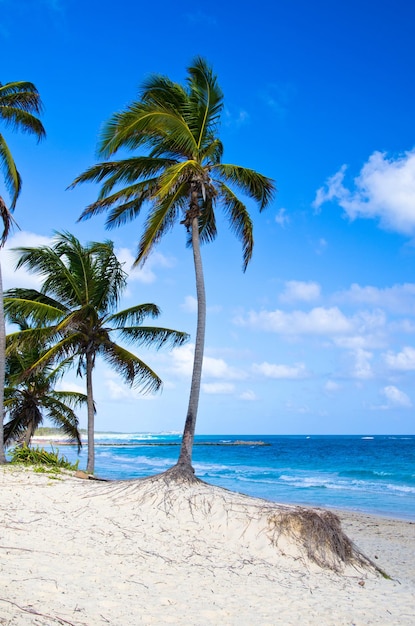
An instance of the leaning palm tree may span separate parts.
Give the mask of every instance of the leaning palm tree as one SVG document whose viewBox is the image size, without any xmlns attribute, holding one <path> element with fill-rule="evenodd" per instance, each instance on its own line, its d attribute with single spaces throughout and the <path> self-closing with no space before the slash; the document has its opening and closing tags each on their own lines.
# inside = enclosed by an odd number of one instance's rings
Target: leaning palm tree
<svg viewBox="0 0 415 626">
<path fill-rule="evenodd" d="M 46 134 L 41 121 L 35 116 L 41 112 L 42 106 L 38 92 L 35 86 L 29 82 L 18 81 L 4 84 L 0 84 L 0 120 L 14 129 L 35 134 L 40 141 Z M 13 223 L 13 213 L 21 188 L 21 178 L 4 136 L 0 132 L 0 165 L 3 170 L 5 185 L 11 199 L 9 209 L 0 193 L 0 218 L 3 223 L 3 232 L 0 238 L 0 249 L 4 246 Z M 5 368 L 5 330 L 3 300 L 3 290 L 0 266 L 0 464 L 6 463 L 3 440 L 4 388 Z"/>
<path fill-rule="evenodd" d="M 46 418 L 62 431 L 71 440 L 78 444 L 78 453 L 82 445 L 79 429 L 79 421 L 74 409 L 86 403 L 86 395 L 75 391 L 59 391 L 54 388 L 64 372 L 61 362 L 56 368 L 53 363 L 47 363 L 41 368 L 32 369 L 33 364 L 39 361 L 49 347 L 40 341 L 35 342 L 23 343 L 18 347 L 11 342 L 6 361 L 5 412 L 9 420 L 4 427 L 4 441 L 5 447 L 9 446 L 14 442 L 29 444 L 36 430 Z M 22 332 L 31 328 L 24 319 L 14 320 Z"/>
<path fill-rule="evenodd" d="M 141 325 L 147 317 L 156 318 L 161 314 L 156 304 L 140 304 L 118 312 L 116 308 L 126 284 L 127 276 L 114 252 L 113 243 L 109 241 L 103 243 L 93 242 L 84 246 L 70 233 L 57 233 L 54 245 L 35 248 L 17 248 L 20 255 L 17 265 L 43 276 L 41 291 L 20 288 L 9 290 L 5 295 L 5 315 L 22 317 L 44 327 L 17 332 L 10 340 L 17 345 L 46 338 L 52 345 L 30 369 L 35 369 L 51 361 L 70 360 L 77 365 L 77 374 L 86 377 L 88 425 L 88 447 L 87 472 L 94 473 L 94 419 L 95 409 L 93 396 L 92 373 L 98 356 L 115 369 L 128 384 L 136 386 L 143 392 L 154 392 L 161 388 L 162 382 L 156 373 L 137 356 L 114 341 L 113 334 L 125 341 L 148 347 L 180 346 L 189 338 L 186 333 L 164 328 Z"/>
<path fill-rule="evenodd" d="M 101 157 L 108 158 L 122 149 L 141 150 L 141 154 L 126 159 L 102 162 L 92 167 L 74 180 L 72 187 L 82 182 L 93 181 L 103 183 L 98 200 L 86 208 L 79 219 L 85 219 L 108 210 L 107 226 L 111 228 L 121 225 L 137 217 L 145 204 L 149 209 L 147 219 L 139 245 L 135 264 L 142 264 L 165 233 L 179 220 L 187 229 L 188 243 L 193 251 L 198 309 L 193 371 L 190 394 L 179 459 L 171 474 L 185 476 L 191 480 L 194 473 L 191 461 L 200 390 L 205 334 L 206 303 L 200 244 L 214 239 L 217 235 L 215 212 L 217 206 L 221 207 L 229 221 L 231 229 L 242 242 L 244 272 L 250 260 L 253 249 L 253 226 L 247 207 L 237 195 L 238 191 L 257 202 L 261 211 L 269 204 L 275 189 L 272 180 L 252 170 L 237 165 L 222 163 L 223 147 L 217 133 L 218 124 L 223 107 L 223 97 L 215 75 L 203 59 L 197 57 L 188 70 L 187 86 L 182 86 L 163 76 L 155 75 L 144 82 L 138 99 L 124 111 L 114 115 L 102 130 L 98 151 Z"/>
</svg>

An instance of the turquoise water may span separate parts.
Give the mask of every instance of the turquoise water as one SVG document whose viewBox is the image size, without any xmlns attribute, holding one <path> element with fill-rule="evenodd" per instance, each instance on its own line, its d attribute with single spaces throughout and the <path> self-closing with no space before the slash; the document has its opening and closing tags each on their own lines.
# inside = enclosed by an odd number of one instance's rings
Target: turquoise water
<svg viewBox="0 0 415 626">
<path fill-rule="evenodd" d="M 232 490 L 275 501 L 346 509 L 415 520 L 415 436 L 266 436 L 254 435 L 204 436 L 200 435 L 195 438 L 194 465 L 197 476 L 206 481 Z M 179 452 L 180 434 L 130 434 L 102 433 L 96 435 L 96 475 L 104 478 L 127 479 L 146 476 L 163 471 L 175 463 Z M 67 445 L 59 451 L 72 460 L 77 459 L 76 448 Z M 80 468 L 86 467 L 86 445 L 80 455 Z M 244 441 L 248 445 L 234 445 L 234 441 Z M 266 445 L 255 445 L 248 443 L 256 441 Z"/>
</svg>

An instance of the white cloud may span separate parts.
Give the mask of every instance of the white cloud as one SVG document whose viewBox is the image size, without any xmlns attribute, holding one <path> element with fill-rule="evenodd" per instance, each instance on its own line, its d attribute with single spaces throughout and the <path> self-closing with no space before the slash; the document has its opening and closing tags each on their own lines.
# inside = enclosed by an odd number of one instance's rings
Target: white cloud
<svg viewBox="0 0 415 626">
<path fill-rule="evenodd" d="M 326 239 L 322 238 L 320 238 L 317 245 L 316 252 L 319 256 L 320 255 L 324 252 L 328 245 L 328 243 Z"/>
<path fill-rule="evenodd" d="M 337 301 L 355 304 L 367 304 L 373 306 L 380 306 L 385 309 L 401 313 L 410 312 L 412 313 L 415 308 L 415 283 L 396 284 L 390 287 L 380 288 L 372 286 L 361 286 L 355 283 L 349 289 L 335 294 L 333 298 Z"/>
<path fill-rule="evenodd" d="M 288 217 L 287 212 L 285 208 L 281 208 L 275 217 L 275 222 L 284 228 L 284 227 L 290 223 L 290 218 Z"/>
<path fill-rule="evenodd" d="M 196 313 L 197 311 L 197 300 L 194 296 L 188 295 L 187 297 L 186 295 L 184 302 L 181 306 L 181 309 L 186 312 L 191 313 Z"/>
<path fill-rule="evenodd" d="M 124 270 L 128 275 L 129 281 L 135 281 L 147 284 L 154 283 L 156 279 L 155 268 L 169 268 L 174 266 L 174 259 L 166 257 L 160 253 L 156 252 L 150 255 L 143 267 L 133 267 L 135 257 L 129 248 L 120 248 L 116 250 L 117 257 L 120 262 L 124 264 Z"/>
<path fill-rule="evenodd" d="M 362 380 L 373 378 L 373 373 L 372 368 L 370 362 L 373 358 L 373 354 L 366 350 L 359 348 L 353 353 L 354 361 L 355 359 L 354 367 L 351 374 L 353 378 Z"/>
<path fill-rule="evenodd" d="M 388 408 L 399 407 L 408 408 L 412 407 L 412 403 L 410 399 L 407 394 L 400 390 L 396 387 L 391 385 L 384 387 L 381 393 L 385 396 L 388 402 L 387 407 L 382 408 Z"/>
<path fill-rule="evenodd" d="M 74 382 L 64 379 L 57 382 L 56 387 L 55 387 L 57 391 L 67 391 L 79 393 L 86 394 L 86 389 L 85 385 L 82 385 L 74 383 Z"/>
<path fill-rule="evenodd" d="M 229 366 L 224 359 L 210 357 L 204 355 L 203 363 L 202 378 L 218 378 L 228 380 L 241 380 L 246 378 L 247 374 L 242 370 Z M 192 373 L 194 349 L 194 344 L 186 344 L 186 346 L 175 348 L 170 352 L 173 362 L 173 367 L 172 371 L 177 375 L 186 377 L 190 377 Z"/>
<path fill-rule="evenodd" d="M 240 394 L 240 399 L 247 401 L 254 401 L 258 398 L 257 397 L 253 390 L 248 389 Z"/>
<path fill-rule="evenodd" d="M 325 185 L 318 190 L 313 205 L 318 211 L 324 202 L 337 201 L 351 220 L 358 218 L 378 219 L 382 228 L 412 236 L 415 232 L 415 211 L 414 207 L 415 189 L 415 149 L 393 158 L 387 158 L 386 153 L 375 151 L 364 165 L 358 177 L 354 178 L 354 190 L 347 189 L 344 184 L 346 166 L 342 167 L 336 174 L 328 179 Z"/>
<path fill-rule="evenodd" d="M 311 281 L 306 282 L 293 280 L 285 282 L 285 288 L 283 292 L 280 296 L 280 300 L 283 302 L 301 301 L 308 302 L 318 299 L 321 293 L 321 288 L 318 283 Z"/>
<path fill-rule="evenodd" d="M 248 123 L 250 118 L 249 113 L 245 110 L 241 109 L 237 111 L 231 111 L 228 107 L 225 110 L 225 125 L 229 127 L 234 127 L 238 128 Z"/>
<path fill-rule="evenodd" d="M 253 364 L 253 371 L 268 378 L 281 379 L 301 379 L 307 377 L 308 375 L 305 365 L 302 363 L 295 364 L 294 366 L 290 366 L 279 364 L 272 364 L 264 361 L 262 364 Z"/>
<path fill-rule="evenodd" d="M 110 376 L 112 375 L 105 375 L 105 390 L 101 389 L 95 394 L 102 403 L 104 396 L 113 400 L 133 401 L 142 400 L 154 400 L 158 397 L 156 393 L 144 393 L 137 389 L 117 381 Z"/>
<path fill-rule="evenodd" d="M 329 308 L 317 307 L 308 312 L 299 311 L 299 310 L 287 313 L 281 310 L 256 312 L 251 310 L 245 318 L 241 316 L 234 319 L 235 323 L 240 326 L 246 326 L 255 328 L 266 331 L 287 335 L 301 335 L 305 334 L 318 335 L 324 335 L 347 334 L 353 331 L 355 325 L 353 321 L 349 319 L 336 307 Z"/>
<path fill-rule="evenodd" d="M 53 240 L 52 238 L 25 231 L 18 231 L 8 239 L 4 248 L 0 252 L 0 257 L 2 268 L 3 283 L 4 289 L 16 288 L 19 287 L 39 289 L 43 279 L 38 275 L 33 274 L 24 269 L 15 270 L 19 255 L 13 248 L 22 247 L 29 247 L 50 246 Z"/>
<path fill-rule="evenodd" d="M 340 385 L 334 381 L 330 380 L 329 380 L 325 383 L 324 387 L 325 391 L 330 392 L 335 392 L 341 389 L 341 385 Z"/>
<path fill-rule="evenodd" d="M 202 383 L 202 391 L 207 394 L 218 395 L 226 395 L 234 393 L 236 387 L 231 383 L 225 383 L 218 382 L 214 383 Z"/>
<path fill-rule="evenodd" d="M 394 354 L 391 350 L 384 355 L 385 361 L 388 367 L 394 370 L 409 371 L 415 370 L 415 349 L 409 346 L 405 346 L 401 352 Z"/>
<path fill-rule="evenodd" d="M 186 312 L 192 314 L 197 313 L 197 299 L 193 296 L 189 295 L 186 296 L 184 301 L 181 305 L 181 309 Z M 220 305 L 215 305 L 213 306 L 208 306 L 207 311 L 209 314 L 218 313 L 223 309 Z"/>
</svg>

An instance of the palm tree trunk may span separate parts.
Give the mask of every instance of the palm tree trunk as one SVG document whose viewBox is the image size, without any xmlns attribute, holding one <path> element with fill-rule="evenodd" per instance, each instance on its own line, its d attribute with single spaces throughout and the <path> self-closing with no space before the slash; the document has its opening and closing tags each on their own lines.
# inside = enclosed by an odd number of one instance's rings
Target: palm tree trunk
<svg viewBox="0 0 415 626">
<path fill-rule="evenodd" d="M 177 465 L 181 472 L 189 473 L 189 470 L 194 473 L 192 466 L 192 453 L 197 415 L 200 392 L 205 338 L 206 320 L 206 300 L 202 261 L 200 250 L 199 227 L 198 216 L 194 216 L 191 223 L 192 233 L 192 244 L 196 282 L 197 304 L 197 324 L 193 370 L 187 416 L 183 433 L 180 453 Z"/>
<path fill-rule="evenodd" d="M 86 377 L 87 399 L 87 420 L 88 452 L 86 472 L 90 474 L 94 473 L 95 458 L 94 445 L 94 423 L 95 411 L 93 397 L 92 377 L 93 363 L 93 355 L 87 350 L 86 361 Z"/>
<path fill-rule="evenodd" d="M 4 313 L 3 294 L 3 288 L 1 270 L 0 266 L 0 464 L 6 464 L 6 459 L 4 447 L 4 397 L 5 375 L 5 360 L 6 338 Z"/>
</svg>

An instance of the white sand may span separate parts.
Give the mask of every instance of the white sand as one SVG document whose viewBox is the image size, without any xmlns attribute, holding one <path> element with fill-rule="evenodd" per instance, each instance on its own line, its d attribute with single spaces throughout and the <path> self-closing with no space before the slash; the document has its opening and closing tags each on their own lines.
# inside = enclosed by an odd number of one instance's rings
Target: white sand
<svg viewBox="0 0 415 626">
<path fill-rule="evenodd" d="M 102 483 L 62 475 L 54 479 L 47 475 L 8 466 L 0 468 L 0 624 L 16 626 L 57 624 L 131 626 L 144 624 L 269 626 L 326 625 L 415 625 L 415 523 L 339 512 L 345 530 L 361 549 L 392 576 L 394 580 L 387 580 L 371 572 L 348 568 L 340 574 L 319 568 L 300 555 L 294 543 L 283 540 L 278 547 L 272 546 L 266 521 L 272 504 L 213 488 L 197 487 L 166 492 L 136 482 Z"/>
</svg>

